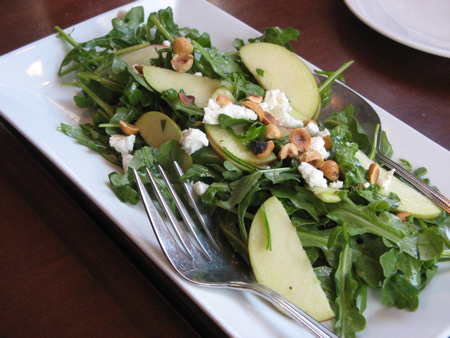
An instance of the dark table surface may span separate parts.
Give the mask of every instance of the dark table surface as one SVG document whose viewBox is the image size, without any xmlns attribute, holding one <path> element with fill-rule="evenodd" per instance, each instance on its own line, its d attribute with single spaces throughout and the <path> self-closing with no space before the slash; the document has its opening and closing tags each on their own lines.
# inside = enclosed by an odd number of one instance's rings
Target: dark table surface
<svg viewBox="0 0 450 338">
<path fill-rule="evenodd" d="M 0 123 L 0 257 L 0 337 L 127 337 L 152 336 L 159 337 L 222 336 L 222 332 L 104 215 L 86 202 L 81 193 L 27 141 L 1 118 Z M 346 72 L 347 85 L 450 151 L 450 134 L 448 130 L 450 118 L 450 60 L 412 49 L 387 38 L 368 27 L 354 16 L 342 1 L 330 0 L 313 1 L 303 0 L 272 1 L 268 0 L 210 0 L 213 4 L 260 31 L 269 26 L 293 27 L 301 31 L 298 42 L 293 43 L 294 51 L 318 67 L 327 70 L 337 69 L 345 61 L 354 60 L 355 64 Z M 53 26 L 68 27 L 129 2 L 125 0 L 98 1 L 50 0 L 29 1 L 19 0 L 1 0 L 0 5 L 0 56 L 53 33 Z"/>
</svg>

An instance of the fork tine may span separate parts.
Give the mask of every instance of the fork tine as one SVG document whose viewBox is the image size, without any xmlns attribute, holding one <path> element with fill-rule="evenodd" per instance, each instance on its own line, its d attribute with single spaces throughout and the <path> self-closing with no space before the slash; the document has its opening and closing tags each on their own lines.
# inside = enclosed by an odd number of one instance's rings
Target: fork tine
<svg viewBox="0 0 450 338">
<path fill-rule="evenodd" d="M 182 177 L 184 173 L 178 163 L 174 160 L 174 165 L 177 173 L 190 202 L 190 204 L 194 209 L 198 218 L 200 221 L 204 230 L 208 237 L 211 244 L 218 253 L 220 251 L 219 247 L 213 238 L 208 228 L 207 224 L 212 225 L 213 221 L 209 214 L 206 211 L 203 203 L 197 203 L 196 199 L 194 198 L 192 186 L 187 184 Z"/>
<path fill-rule="evenodd" d="M 211 262 L 212 260 L 209 254 L 199 238 L 199 235 L 196 230 L 196 227 L 193 221 L 182 202 L 177 194 L 174 190 L 163 168 L 158 164 L 158 168 L 161 173 L 163 178 L 166 183 L 170 193 L 185 223 L 190 230 L 196 241 L 202 250 L 208 261 Z"/>
<path fill-rule="evenodd" d="M 161 217 L 147 191 L 137 171 L 133 169 L 135 180 L 149 219 L 159 243 L 167 258 L 171 261 L 171 257 L 178 256 L 179 246 L 168 229 L 165 223 Z M 172 222 L 172 219 L 176 219 L 159 190 L 156 181 L 150 172 L 146 167 L 146 171 L 154 190 L 170 221 Z M 192 253 L 192 243 L 186 244 L 189 239 L 183 231 L 180 232 L 174 224 L 174 228 L 185 250 L 183 253 L 192 261 L 194 257 Z M 175 223 L 179 226 L 178 222 Z"/>
</svg>

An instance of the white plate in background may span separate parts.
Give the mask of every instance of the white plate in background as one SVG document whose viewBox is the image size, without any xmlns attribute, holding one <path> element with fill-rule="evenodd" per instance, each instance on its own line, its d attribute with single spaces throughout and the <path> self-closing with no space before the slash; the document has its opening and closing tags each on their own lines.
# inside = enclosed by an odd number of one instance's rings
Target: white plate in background
<svg viewBox="0 0 450 338">
<path fill-rule="evenodd" d="M 58 78 L 57 73 L 60 63 L 70 48 L 65 42 L 52 35 L 0 57 L 0 114 L 39 149 L 46 156 L 120 227 L 126 236 L 132 240 L 206 312 L 231 337 L 312 337 L 307 331 L 278 311 L 268 303 L 254 295 L 231 290 L 203 288 L 189 284 L 176 275 L 161 251 L 153 233 L 142 205 L 135 206 L 120 203 L 109 185 L 108 176 L 110 172 L 120 170 L 97 154 L 56 130 L 61 122 L 72 125 L 91 121 L 91 111 L 77 108 L 71 97 L 80 90 L 70 87 L 60 87 L 62 81 L 72 81 L 74 74 Z M 357 337 L 448 337 L 450 333 L 450 323 L 447 318 L 450 311 L 450 290 L 447 285 L 450 278 L 450 264 L 442 264 L 434 279 L 421 295 L 419 309 L 412 313 L 382 306 L 379 293 L 373 291 L 369 295 L 368 308 L 364 314 L 368 322 L 366 330 Z M 201 32 L 210 32 L 212 44 L 222 50 L 234 50 L 231 43 L 237 36 L 245 41 L 249 38 L 259 36 L 258 32 L 207 2 L 202 0 L 153 0 L 135 2 L 66 29 L 76 41 L 85 41 L 108 33 L 111 28 L 111 19 L 115 17 L 119 10 L 127 10 L 134 6 L 144 5 L 146 18 L 153 11 L 170 6 L 174 9 L 175 20 L 181 27 L 188 26 L 196 28 Z M 428 168 L 429 176 L 445 195 L 450 196 L 450 180 L 445 180 L 450 166 L 450 152 L 425 137 L 377 106 L 373 105 L 379 115 L 395 151 L 395 159 L 406 158 L 416 166 L 427 165 L 439 159 L 440 165 Z M 306 63 L 312 69 L 313 65 Z"/>
<path fill-rule="evenodd" d="M 450 57 L 450 0 L 344 0 L 347 5 L 354 14 L 366 24 L 380 33 L 398 42 L 413 48 L 429 53 L 445 57 Z"/>
</svg>

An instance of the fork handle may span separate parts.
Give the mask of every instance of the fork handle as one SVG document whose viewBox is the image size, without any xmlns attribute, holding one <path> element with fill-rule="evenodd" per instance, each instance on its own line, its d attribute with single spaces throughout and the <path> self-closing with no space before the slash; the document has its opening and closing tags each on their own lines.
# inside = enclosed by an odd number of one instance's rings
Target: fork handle
<svg viewBox="0 0 450 338">
<path fill-rule="evenodd" d="M 435 202 L 447 212 L 450 213 L 450 200 L 438 192 L 430 186 L 421 180 L 413 174 L 406 170 L 398 164 L 381 154 L 382 153 L 377 152 L 376 157 L 379 163 L 383 164 L 391 168 L 396 170 L 396 173 L 419 190 Z"/>
<path fill-rule="evenodd" d="M 232 288 L 238 289 L 251 292 L 260 296 L 267 300 L 281 309 L 286 314 L 296 321 L 304 325 L 309 330 L 318 337 L 323 338 L 339 338 L 335 334 L 314 319 L 284 297 L 269 288 L 257 283 L 232 282 L 228 285 Z"/>
</svg>

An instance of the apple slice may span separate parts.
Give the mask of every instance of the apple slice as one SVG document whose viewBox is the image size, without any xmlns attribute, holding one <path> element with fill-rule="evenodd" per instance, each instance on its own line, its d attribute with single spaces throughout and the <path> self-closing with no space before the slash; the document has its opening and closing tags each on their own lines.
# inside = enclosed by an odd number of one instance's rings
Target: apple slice
<svg viewBox="0 0 450 338">
<path fill-rule="evenodd" d="M 151 66 L 150 61 L 151 58 L 156 58 L 159 56 L 157 50 L 169 47 L 162 45 L 149 45 L 149 46 L 133 51 L 128 52 L 117 55 L 131 67 L 135 66 L 133 65 Z"/>
<path fill-rule="evenodd" d="M 341 199 L 339 195 L 340 190 L 339 189 L 327 187 L 328 188 L 314 187 L 306 187 L 315 194 L 315 196 L 322 200 L 323 202 L 328 203 L 337 203 L 341 201 Z"/>
<path fill-rule="evenodd" d="M 245 45 L 240 50 L 240 54 L 243 62 L 265 90 L 278 89 L 284 92 L 290 101 L 290 106 L 308 119 L 318 116 L 321 107 L 321 100 L 317 84 L 312 74 L 308 68 L 299 57 L 285 48 L 274 44 L 261 42 Z M 263 75 L 258 74 L 258 69 L 264 71 Z"/>
<path fill-rule="evenodd" d="M 399 212 L 405 211 L 410 213 L 413 217 L 426 219 L 437 217 L 442 211 L 436 204 L 427 197 L 394 176 L 387 191 L 388 193 L 392 192 L 398 195 L 401 201 L 399 207 L 394 211 Z M 362 151 L 358 151 L 355 156 L 366 170 L 368 169 L 373 161 L 368 158 Z M 380 177 L 383 177 L 387 172 L 385 169 L 380 167 Z"/>
<path fill-rule="evenodd" d="M 249 171 L 250 169 L 240 165 L 228 157 L 222 148 L 225 148 L 236 157 L 254 166 L 259 167 L 272 164 L 277 158 L 273 151 L 267 158 L 259 159 L 251 150 L 247 149 L 246 145 L 232 136 L 226 129 L 222 129 L 219 125 L 213 125 L 205 124 L 204 127 L 211 146 L 218 154 L 220 156 L 225 159 L 230 161 L 236 165 L 242 170 Z"/>
<path fill-rule="evenodd" d="M 266 201 L 263 205 L 270 230 L 271 244 L 271 250 L 266 250 L 267 236 L 261 207 L 256 214 L 251 226 L 248 245 L 251 264 L 257 281 L 281 294 L 315 319 L 319 321 L 326 321 L 331 319 L 335 316 L 324 292 L 298 237 L 296 230 L 282 204 L 274 195 Z"/>
<path fill-rule="evenodd" d="M 173 139 L 179 141 L 183 135 L 178 125 L 169 117 L 161 112 L 151 111 L 141 116 L 134 124 L 139 128 L 139 133 L 150 147 L 157 148 L 161 147 L 161 145 Z M 193 162 L 191 156 L 185 153 L 181 165 L 184 172 L 186 172 L 191 166 Z"/>
<path fill-rule="evenodd" d="M 143 67 L 143 73 L 145 78 L 152 88 L 161 93 L 165 90 L 174 89 L 179 92 L 183 89 L 186 95 L 191 95 L 195 97 L 195 103 L 198 107 L 203 108 L 216 90 L 223 85 L 219 80 L 209 78 L 186 73 L 181 73 L 170 70 L 157 67 Z"/>
</svg>

